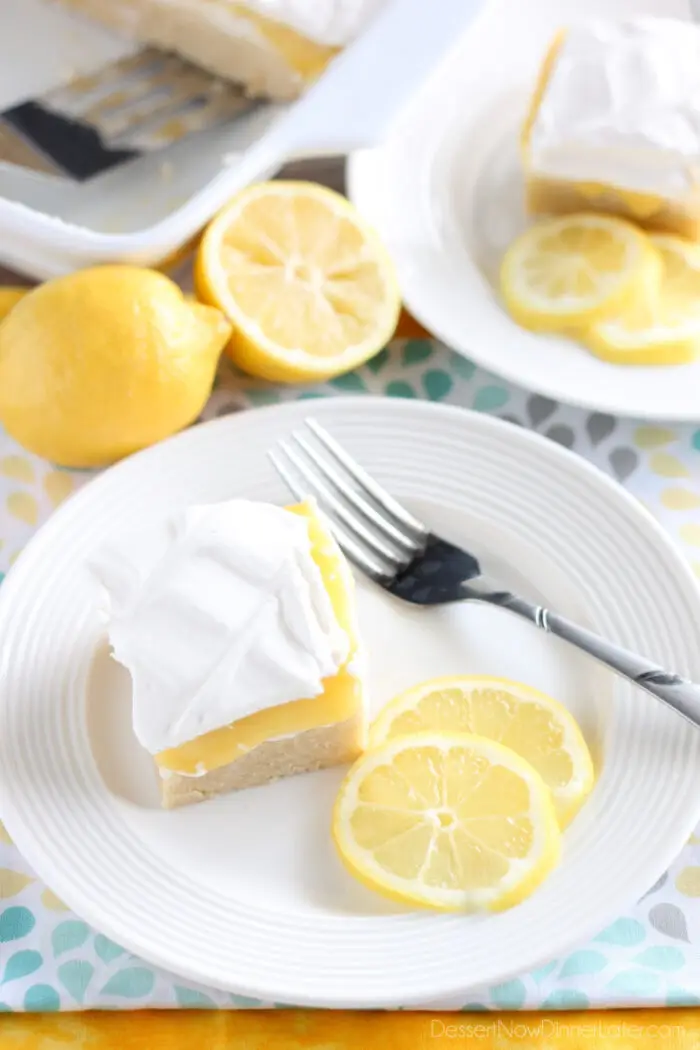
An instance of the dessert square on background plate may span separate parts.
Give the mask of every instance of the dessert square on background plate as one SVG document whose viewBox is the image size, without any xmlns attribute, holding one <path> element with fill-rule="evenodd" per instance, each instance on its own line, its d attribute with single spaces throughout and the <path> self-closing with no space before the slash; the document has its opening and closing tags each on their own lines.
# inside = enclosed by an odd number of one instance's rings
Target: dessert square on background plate
<svg viewBox="0 0 700 1050">
<path fill-rule="evenodd" d="M 695 420 L 700 410 L 700 362 L 662 367 L 612 365 L 563 336 L 537 334 L 520 328 L 507 314 L 498 294 L 499 265 L 505 249 L 527 226 L 519 139 L 543 61 L 558 29 L 591 18 L 608 20 L 650 15 L 691 21 L 695 8 L 686 0 L 592 0 L 583 7 L 574 0 L 543 0 L 526 4 L 489 0 L 472 28 L 402 116 L 383 146 L 355 154 L 349 162 L 349 194 L 354 203 L 379 231 L 397 263 L 402 292 L 408 308 L 438 338 L 505 378 L 553 398 L 616 414 L 651 419 Z"/>
<path fill-rule="evenodd" d="M 682 847 L 698 818 L 700 736 L 682 720 L 555 641 L 495 609 L 466 605 L 426 611 L 397 605 L 365 580 L 358 580 L 358 619 L 369 657 L 368 682 L 375 710 L 400 690 L 430 676 L 472 672 L 517 678 L 560 698 L 578 718 L 594 758 L 598 778 L 589 801 L 565 832 L 562 864 L 524 904 L 498 914 L 440 915 L 407 911 L 363 889 L 343 870 L 330 842 L 330 814 L 342 770 L 325 770 L 169 812 L 162 811 L 152 760 L 131 731 L 130 677 L 109 657 L 89 558 L 105 535 L 132 529 L 188 505 L 240 497 L 282 504 L 288 497 L 266 460 L 266 452 L 303 420 L 307 410 L 303 402 L 226 417 L 186 432 L 112 468 L 65 504 L 30 543 L 3 583 L 0 605 L 4 676 L 0 708 L 0 790 L 7 829 L 31 865 L 80 916 L 133 953 L 195 981 L 269 1001 L 326 1006 L 378 1007 L 464 999 L 464 990 L 534 967 L 592 935 L 650 886 Z M 471 546 L 489 571 L 511 586 L 690 677 L 700 678 L 700 600 L 692 573 L 661 529 L 633 498 L 577 457 L 545 439 L 488 417 L 412 401 L 339 398 L 313 406 L 318 418 L 380 481 L 446 537 Z"/>
</svg>

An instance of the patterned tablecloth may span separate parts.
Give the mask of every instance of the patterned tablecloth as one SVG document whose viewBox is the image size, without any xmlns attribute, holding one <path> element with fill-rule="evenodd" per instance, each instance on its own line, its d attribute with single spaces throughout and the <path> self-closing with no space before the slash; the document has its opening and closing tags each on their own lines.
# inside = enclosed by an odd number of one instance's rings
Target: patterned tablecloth
<svg viewBox="0 0 700 1050">
<path fill-rule="evenodd" d="M 647 425 L 564 406 L 505 384 L 443 346 L 424 338 L 402 338 L 357 372 L 315 389 L 278 389 L 237 376 L 228 364 L 223 364 L 205 419 L 287 399 L 366 393 L 429 399 L 486 412 L 535 430 L 585 456 L 635 494 L 669 531 L 700 576 L 700 430 L 692 425 Z M 276 1006 L 197 986 L 146 964 L 81 921 L 35 876 L 0 825 L 0 1011 L 50 1011 L 95 1008 Z M 643 898 L 587 944 L 541 968 L 497 986 L 475 990 L 466 997 L 426 1008 L 488 1010 L 611 1007 L 622 1005 L 700 1005 L 700 828 L 671 868 Z M 88 481 L 91 473 L 64 471 L 30 456 L 0 432 L 0 569 L 6 572 L 29 538 L 62 500 Z"/>
</svg>

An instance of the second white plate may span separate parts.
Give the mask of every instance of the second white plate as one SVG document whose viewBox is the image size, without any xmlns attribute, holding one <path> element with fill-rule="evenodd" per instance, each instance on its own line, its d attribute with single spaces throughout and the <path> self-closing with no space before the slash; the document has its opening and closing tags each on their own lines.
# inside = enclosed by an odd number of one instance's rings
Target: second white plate
<svg viewBox="0 0 700 1050">
<path fill-rule="evenodd" d="M 556 29 L 581 17 L 580 0 L 544 0 L 516 4 L 509 0 L 487 0 L 482 16 L 412 104 L 384 147 L 354 155 L 349 164 L 349 192 L 353 201 L 378 230 L 397 262 L 402 293 L 410 310 L 435 336 L 485 367 L 518 384 L 554 398 L 619 415 L 672 420 L 693 420 L 700 417 L 700 361 L 684 366 L 647 368 L 607 364 L 565 338 L 532 334 L 515 325 L 501 305 L 496 289 L 499 263 L 506 246 L 526 226 L 518 151 L 520 127 L 543 55 Z M 588 0 L 586 15 L 612 18 L 645 13 L 690 18 L 688 0 Z"/>
<path fill-rule="evenodd" d="M 289 498 L 266 459 L 267 450 L 303 420 L 308 402 L 242 413 L 194 428 L 115 467 L 70 499 L 27 547 L 0 590 L 0 811 L 11 835 L 34 869 L 75 912 L 138 955 L 196 981 L 269 1001 L 341 1008 L 465 1002 L 468 988 L 498 982 L 558 955 L 601 929 L 648 888 L 680 850 L 700 816 L 700 732 L 572 650 L 497 609 L 465 605 L 430 611 L 398 606 L 372 585 L 359 581 L 359 619 L 370 657 L 370 688 L 375 709 L 404 687 L 432 675 L 471 672 L 512 676 L 556 695 L 576 713 L 594 754 L 599 777 L 591 799 L 566 832 L 563 863 L 539 891 L 517 908 L 495 916 L 441 916 L 403 912 L 354 882 L 335 856 L 328 825 L 342 769 L 310 774 L 169 813 L 160 809 L 153 761 L 137 744 L 131 731 L 129 679 L 108 656 L 87 558 L 109 532 L 132 529 L 184 505 L 241 496 L 280 503 Z M 410 401 L 352 398 L 314 401 L 314 412 L 381 481 L 428 520 L 434 529 L 476 549 L 487 570 L 514 587 L 687 675 L 700 678 L 700 600 L 693 576 L 664 533 L 630 496 L 585 462 L 543 438 L 486 416 Z"/>
</svg>

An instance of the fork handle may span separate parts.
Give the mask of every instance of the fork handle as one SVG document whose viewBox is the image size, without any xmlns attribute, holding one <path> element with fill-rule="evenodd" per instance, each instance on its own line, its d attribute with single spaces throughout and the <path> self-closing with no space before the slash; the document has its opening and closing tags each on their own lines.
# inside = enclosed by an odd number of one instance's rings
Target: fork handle
<svg viewBox="0 0 700 1050">
<path fill-rule="evenodd" d="M 562 616 L 505 591 L 482 591 L 471 585 L 464 584 L 465 598 L 501 607 L 533 623 L 537 628 L 564 640 L 584 652 L 671 708 L 694 725 L 700 728 L 700 686 L 664 668 L 633 652 L 608 641 L 595 633 L 578 625 Z"/>
</svg>

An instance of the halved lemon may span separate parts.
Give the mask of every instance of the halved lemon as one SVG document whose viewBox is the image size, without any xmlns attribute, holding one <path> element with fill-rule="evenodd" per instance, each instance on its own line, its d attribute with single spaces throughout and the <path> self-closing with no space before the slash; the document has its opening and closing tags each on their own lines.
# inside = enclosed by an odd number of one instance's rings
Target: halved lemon
<svg viewBox="0 0 700 1050">
<path fill-rule="evenodd" d="M 501 910 L 518 903 L 534 891 L 555 866 L 560 854 L 560 834 L 550 793 L 539 774 L 517 754 L 494 741 L 464 733 L 428 732 L 389 740 L 364 755 L 350 770 L 340 788 L 333 815 L 333 837 L 342 859 L 350 872 L 367 886 L 397 901 L 443 910 Z"/>
<path fill-rule="evenodd" d="M 235 326 L 229 354 L 244 371 L 277 382 L 320 381 L 353 369 L 380 351 L 394 334 L 402 306 L 393 264 L 379 239 L 345 198 L 316 184 L 278 181 L 254 185 L 240 193 L 210 224 L 203 237 L 196 264 L 197 291 L 205 301 L 220 308 Z"/>
<path fill-rule="evenodd" d="M 507 308 L 518 324 L 536 331 L 558 331 L 575 329 L 624 310 L 638 295 L 645 284 L 659 269 L 658 257 L 648 238 L 632 224 L 616 218 L 602 215 L 582 213 L 544 221 L 528 229 L 511 244 L 504 257 L 501 268 L 501 291 Z"/>
<path fill-rule="evenodd" d="M 594 770 L 590 753 L 578 724 L 565 706 L 547 695 L 523 684 L 503 678 L 476 675 L 439 678 L 425 682 L 401 694 L 385 706 L 370 729 L 369 747 L 375 747 L 390 739 L 427 731 L 467 732 L 490 738 L 512 749 L 535 768 L 551 791 L 560 825 L 564 826 L 573 818 L 594 785 Z"/>
<path fill-rule="evenodd" d="M 649 238 L 660 256 L 662 265 L 659 280 L 649 288 L 648 292 L 614 316 L 592 325 L 584 336 L 587 345 L 598 356 L 617 364 L 650 365 L 682 364 L 693 360 L 700 350 L 700 245 L 678 237 L 654 235 Z"/>
</svg>

